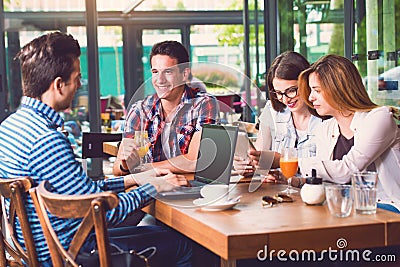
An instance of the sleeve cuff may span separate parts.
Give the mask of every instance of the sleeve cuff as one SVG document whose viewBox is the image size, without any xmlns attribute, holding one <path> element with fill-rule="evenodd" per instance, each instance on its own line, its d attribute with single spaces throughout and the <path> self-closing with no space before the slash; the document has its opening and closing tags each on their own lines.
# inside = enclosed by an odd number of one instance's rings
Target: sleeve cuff
<svg viewBox="0 0 400 267">
<path fill-rule="evenodd" d="M 147 183 L 137 188 L 143 195 L 146 199 L 147 200 L 149 200 L 153 198 L 157 195 L 157 191 L 155 187 L 151 184 L 149 183 Z"/>
</svg>

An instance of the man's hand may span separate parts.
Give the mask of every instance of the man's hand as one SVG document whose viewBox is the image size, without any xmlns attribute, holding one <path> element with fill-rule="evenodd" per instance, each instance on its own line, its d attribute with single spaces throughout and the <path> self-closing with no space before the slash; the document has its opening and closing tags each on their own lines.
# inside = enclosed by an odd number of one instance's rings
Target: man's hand
<svg viewBox="0 0 400 267">
<path fill-rule="evenodd" d="M 137 146 L 132 138 L 123 138 L 121 142 L 119 150 L 120 150 L 120 152 L 121 166 L 125 169 L 131 171 L 129 172 L 134 172 L 135 167 L 139 166 L 140 161 L 139 154 L 138 156 L 137 150 Z"/>
<path fill-rule="evenodd" d="M 186 186 L 188 183 L 185 177 L 186 176 L 174 174 L 167 169 L 160 169 L 156 168 L 148 171 L 143 172 L 132 175 L 130 175 L 137 185 L 143 185 L 147 183 L 151 184 L 156 188 L 157 192 L 168 191 L 173 189 L 178 186 Z"/>
<path fill-rule="evenodd" d="M 157 177 L 152 181 L 150 183 L 156 187 L 157 192 L 170 191 L 176 187 L 179 186 L 185 186 L 187 185 L 187 181 L 184 175 L 179 175 L 171 173 L 166 175 Z"/>
</svg>

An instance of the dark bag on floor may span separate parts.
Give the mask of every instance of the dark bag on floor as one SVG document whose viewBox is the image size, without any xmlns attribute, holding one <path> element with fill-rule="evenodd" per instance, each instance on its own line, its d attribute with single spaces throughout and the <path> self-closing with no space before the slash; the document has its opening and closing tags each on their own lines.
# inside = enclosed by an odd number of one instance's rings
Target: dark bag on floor
<svg viewBox="0 0 400 267">
<path fill-rule="evenodd" d="M 132 250 L 128 251 L 124 251 L 114 244 L 110 244 L 111 250 L 111 266 L 120 267 L 150 267 L 150 258 L 155 254 L 156 248 L 154 247 L 150 247 L 139 252 Z M 96 267 L 100 266 L 99 259 L 98 250 L 94 250 L 89 253 L 80 252 L 77 257 L 76 262 L 84 267 Z"/>
</svg>

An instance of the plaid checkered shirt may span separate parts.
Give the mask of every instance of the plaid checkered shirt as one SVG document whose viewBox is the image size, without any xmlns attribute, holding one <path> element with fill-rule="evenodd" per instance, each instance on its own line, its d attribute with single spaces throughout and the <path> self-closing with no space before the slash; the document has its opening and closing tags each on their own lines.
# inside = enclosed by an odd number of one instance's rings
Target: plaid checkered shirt
<svg viewBox="0 0 400 267">
<path fill-rule="evenodd" d="M 219 107 L 216 98 L 209 94 L 202 92 L 196 89 L 185 86 L 184 92 L 171 124 L 169 139 L 169 145 L 171 157 L 175 157 L 188 152 L 189 145 L 192 137 L 195 132 L 200 130 L 203 124 L 214 124 L 220 122 L 219 115 Z M 167 159 L 163 151 L 163 145 L 161 139 L 162 133 L 166 124 L 162 110 L 161 101 L 157 94 L 153 94 L 140 101 L 133 104 L 128 113 L 124 128 L 125 132 L 140 131 L 141 113 L 143 116 L 144 130 L 147 130 L 151 146 L 145 158 L 146 162 L 157 162 Z"/>
</svg>

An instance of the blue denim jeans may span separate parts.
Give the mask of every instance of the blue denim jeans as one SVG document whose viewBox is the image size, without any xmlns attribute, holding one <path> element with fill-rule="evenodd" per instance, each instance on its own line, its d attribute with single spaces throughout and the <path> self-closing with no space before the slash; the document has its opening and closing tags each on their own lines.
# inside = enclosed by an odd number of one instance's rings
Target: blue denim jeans
<svg viewBox="0 0 400 267">
<path fill-rule="evenodd" d="M 192 266 L 192 244 L 190 240 L 173 230 L 163 226 L 155 226 L 132 226 L 115 228 L 111 228 L 108 230 L 110 243 L 114 244 L 123 250 L 128 251 L 133 249 L 138 252 L 150 247 L 156 247 L 156 252 L 150 259 L 150 264 L 152 267 L 163 266 L 167 266 L 188 267 Z M 83 252 L 89 252 L 96 248 L 96 240 L 94 232 L 88 238 L 81 250 Z M 41 263 L 43 267 L 51 267 L 52 265 L 51 260 Z"/>
</svg>

